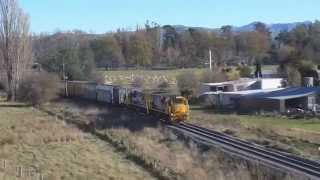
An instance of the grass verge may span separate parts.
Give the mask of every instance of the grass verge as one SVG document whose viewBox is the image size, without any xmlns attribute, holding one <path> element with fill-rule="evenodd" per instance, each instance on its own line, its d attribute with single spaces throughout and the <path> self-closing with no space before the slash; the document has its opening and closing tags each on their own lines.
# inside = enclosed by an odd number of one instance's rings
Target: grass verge
<svg viewBox="0 0 320 180">
<path fill-rule="evenodd" d="M 128 159 L 133 159 L 134 161 L 147 169 L 160 179 L 230 179 L 243 179 L 247 180 L 254 179 L 304 179 L 299 176 L 290 174 L 273 167 L 269 167 L 257 162 L 243 159 L 234 154 L 227 153 L 218 148 L 212 148 L 200 145 L 191 140 L 181 141 L 179 135 L 162 127 L 155 118 L 148 116 L 140 115 L 138 111 L 134 111 L 129 109 L 110 107 L 103 105 L 98 106 L 94 103 L 82 102 L 76 102 L 66 100 L 52 104 L 46 108 L 66 121 L 72 123 L 76 124 L 86 130 L 90 131 L 98 137 L 111 143 L 120 151 L 125 153 Z"/>
<path fill-rule="evenodd" d="M 33 179 L 41 177 L 46 180 L 65 179 L 102 179 L 154 179 L 150 174 L 123 156 L 116 153 L 114 148 L 88 133 L 84 133 L 77 128 L 69 125 L 36 109 L 19 104 L 6 103 L 0 102 L 0 175 L 1 179 Z"/>
<path fill-rule="evenodd" d="M 286 117 L 278 116 L 245 115 L 221 113 L 208 109 L 203 109 L 196 107 L 191 107 L 191 115 L 190 122 L 219 131 L 225 132 L 256 143 L 275 148 L 307 157 L 312 159 L 319 160 L 320 152 L 318 149 L 320 146 L 320 119 L 290 119 Z"/>
</svg>

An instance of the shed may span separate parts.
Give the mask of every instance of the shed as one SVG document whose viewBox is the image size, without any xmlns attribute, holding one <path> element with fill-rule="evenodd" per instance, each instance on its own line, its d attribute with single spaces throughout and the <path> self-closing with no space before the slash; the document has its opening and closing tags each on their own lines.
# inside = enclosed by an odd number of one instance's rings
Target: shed
<svg viewBox="0 0 320 180">
<path fill-rule="evenodd" d="M 281 88 L 283 79 L 281 78 L 253 78 L 255 79 L 247 78 L 241 78 L 241 79 L 233 81 L 229 81 L 217 83 L 204 83 L 201 85 L 200 94 L 201 95 L 208 92 L 234 92 L 239 91 L 268 89 L 272 89 Z"/>
<path fill-rule="evenodd" d="M 237 99 L 238 99 L 243 96 L 255 94 L 259 93 L 263 93 L 280 90 L 282 88 L 277 88 L 273 89 L 265 89 L 247 90 L 243 91 L 225 92 L 207 92 L 201 95 L 200 97 L 204 105 L 209 106 L 214 106 L 224 108 L 232 108 L 236 106 Z"/>
<path fill-rule="evenodd" d="M 301 108 L 306 110 L 311 109 L 316 105 L 317 96 L 320 92 L 320 87 L 292 87 L 270 92 L 264 92 L 247 95 L 240 96 L 237 100 L 237 107 L 241 110 L 247 111 L 258 110 L 277 111 L 281 112 L 285 112 L 289 108 Z"/>
</svg>

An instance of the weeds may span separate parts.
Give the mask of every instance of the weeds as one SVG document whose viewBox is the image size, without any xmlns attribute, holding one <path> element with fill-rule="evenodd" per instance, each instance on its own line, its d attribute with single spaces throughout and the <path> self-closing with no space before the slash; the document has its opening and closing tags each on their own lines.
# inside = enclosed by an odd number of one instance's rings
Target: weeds
<svg viewBox="0 0 320 180">
<path fill-rule="evenodd" d="M 236 154 L 225 153 L 224 151 L 218 148 L 214 148 L 199 144 L 188 138 L 181 141 L 181 134 L 169 130 L 161 126 L 149 117 L 138 115 L 134 112 L 129 110 L 123 110 L 115 108 L 102 109 L 98 108 L 101 112 L 97 112 L 96 117 L 99 122 L 96 123 L 93 133 L 101 139 L 105 140 L 114 146 L 119 151 L 123 153 L 126 157 L 147 170 L 160 179 L 229 179 L 242 179 L 246 180 L 253 179 L 284 179 L 290 176 L 288 173 L 265 166 L 251 160 L 245 160 Z M 67 105 L 79 110 L 80 114 L 77 119 L 73 119 L 71 114 L 66 119 L 72 123 L 77 124 L 83 121 L 88 118 L 93 118 L 91 113 L 90 117 L 85 113 L 81 113 L 86 109 L 90 109 L 90 104 L 78 106 L 69 102 Z M 236 123 L 230 122 L 230 126 L 238 127 L 240 125 L 236 117 Z M 58 103 L 57 106 L 62 109 L 64 104 Z M 56 109 L 55 112 L 61 112 Z"/>
</svg>

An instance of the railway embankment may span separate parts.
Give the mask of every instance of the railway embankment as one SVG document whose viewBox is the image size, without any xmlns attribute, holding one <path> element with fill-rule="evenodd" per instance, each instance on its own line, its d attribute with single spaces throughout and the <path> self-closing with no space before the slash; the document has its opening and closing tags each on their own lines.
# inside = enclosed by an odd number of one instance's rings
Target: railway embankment
<svg viewBox="0 0 320 180">
<path fill-rule="evenodd" d="M 144 179 L 157 179 L 147 171 L 133 163 L 106 142 L 89 133 L 86 133 L 73 126 L 63 122 L 35 108 L 22 103 L 4 102 L 0 101 L 0 179 L 4 179 L 27 180 L 31 179 L 44 180 L 51 180 L 64 179 L 73 180 L 92 179 L 96 180 L 115 179 L 135 179 L 139 180 Z"/>
<path fill-rule="evenodd" d="M 109 107 L 105 105 L 98 105 L 95 103 L 81 102 L 76 102 L 69 100 L 62 100 L 43 107 L 46 111 L 62 120 L 76 125 L 83 130 L 91 132 L 101 139 L 102 139 L 113 145 L 118 150 L 125 154 L 127 158 L 143 167 L 160 179 L 243 179 L 247 180 L 254 179 L 275 179 L 300 180 L 309 178 L 299 174 L 286 171 L 280 169 L 260 162 L 238 156 L 236 152 L 228 152 L 217 146 L 215 147 L 203 144 L 190 139 L 181 138 L 179 134 L 167 129 L 154 117 L 146 116 L 141 113 L 129 109 L 114 107 Z"/>
</svg>

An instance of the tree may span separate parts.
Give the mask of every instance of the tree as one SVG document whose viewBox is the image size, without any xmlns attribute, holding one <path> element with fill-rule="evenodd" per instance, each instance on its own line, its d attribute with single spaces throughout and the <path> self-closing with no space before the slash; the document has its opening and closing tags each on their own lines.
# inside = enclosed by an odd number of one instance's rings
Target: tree
<svg viewBox="0 0 320 180">
<path fill-rule="evenodd" d="M 6 74 L 8 100 L 12 101 L 16 100 L 16 95 L 19 84 L 23 75 L 30 64 L 31 64 L 32 56 L 31 42 L 29 30 L 29 18 L 27 14 L 19 7 L 17 0 L 0 0 L 0 40 L 1 64 Z"/>
<path fill-rule="evenodd" d="M 129 48 L 129 55 L 128 59 L 130 64 L 135 65 L 143 66 L 145 67 L 151 65 L 152 55 L 152 51 L 150 42 L 148 42 L 146 37 L 144 36 L 143 32 L 142 32 L 134 34 L 130 37 Z"/>
<path fill-rule="evenodd" d="M 292 67 L 287 67 L 288 81 L 289 85 L 294 86 L 301 86 L 301 84 L 302 78 L 300 73 L 296 68 Z"/>
<path fill-rule="evenodd" d="M 37 62 L 41 64 L 44 70 L 51 72 L 60 73 L 61 80 L 65 74 L 70 80 L 91 80 L 93 77 L 93 72 L 95 69 L 94 55 L 92 50 L 90 46 L 89 40 L 81 34 L 75 32 L 69 33 L 62 33 L 58 33 L 48 37 L 44 37 L 43 36 L 44 40 L 38 39 L 35 44 L 39 43 L 41 47 L 45 47 L 43 49 L 36 53 L 36 57 Z"/>
<path fill-rule="evenodd" d="M 251 70 L 250 66 L 244 65 L 240 65 L 242 66 L 238 66 L 237 69 L 239 72 L 241 77 L 251 77 Z"/>
<path fill-rule="evenodd" d="M 109 35 L 105 37 L 100 39 L 93 40 L 91 43 L 91 47 L 94 52 L 94 57 L 97 67 L 118 67 L 124 64 L 124 58 L 120 47 L 118 42 L 114 37 L 113 35 Z"/>
<path fill-rule="evenodd" d="M 180 74 L 176 77 L 177 81 L 177 85 L 182 95 L 187 97 L 190 98 L 193 96 L 196 96 L 198 89 L 200 84 L 199 79 L 196 75 L 195 73 L 191 72 L 188 71 Z"/>
</svg>

